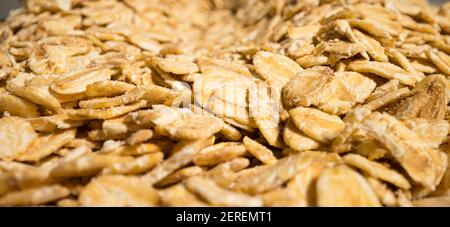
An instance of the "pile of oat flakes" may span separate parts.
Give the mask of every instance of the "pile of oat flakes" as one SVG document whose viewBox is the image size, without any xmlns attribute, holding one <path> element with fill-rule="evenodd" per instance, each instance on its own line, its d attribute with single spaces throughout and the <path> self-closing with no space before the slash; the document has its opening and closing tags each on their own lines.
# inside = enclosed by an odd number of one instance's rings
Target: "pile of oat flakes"
<svg viewBox="0 0 450 227">
<path fill-rule="evenodd" d="M 450 2 L 438 8 L 430 6 L 425 0 L 91 0 L 27 0 L 22 8 L 12 11 L 0 28 L 0 206 L 40 205 L 73 206 L 439 206 L 450 205 L 449 131 L 450 65 Z"/>
</svg>

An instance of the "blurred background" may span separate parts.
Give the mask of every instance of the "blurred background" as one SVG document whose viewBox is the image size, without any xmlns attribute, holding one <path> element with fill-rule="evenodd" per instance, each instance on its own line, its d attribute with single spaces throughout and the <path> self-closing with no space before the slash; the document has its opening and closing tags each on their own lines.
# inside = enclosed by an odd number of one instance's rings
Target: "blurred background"
<svg viewBox="0 0 450 227">
<path fill-rule="evenodd" d="M 12 9 L 16 8 L 20 6 L 20 1 L 18 0 L 0 0 L 0 19 L 3 19 L 7 17 L 9 11 Z"/>
<path fill-rule="evenodd" d="M 9 11 L 20 6 L 20 1 L 18 0 L 0 0 L 0 19 L 3 19 L 7 17 Z M 450 0 L 428 0 L 434 4 L 441 4 L 446 2 Z"/>
</svg>

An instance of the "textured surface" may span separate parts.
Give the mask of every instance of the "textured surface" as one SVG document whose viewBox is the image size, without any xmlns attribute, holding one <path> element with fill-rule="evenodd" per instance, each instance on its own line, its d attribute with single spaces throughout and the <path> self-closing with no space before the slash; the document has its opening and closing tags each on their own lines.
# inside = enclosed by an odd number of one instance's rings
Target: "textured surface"
<svg viewBox="0 0 450 227">
<path fill-rule="evenodd" d="M 354 0 L 342 1 L 254 0 L 28 0 L 0 24 L 0 143 L 0 205 L 115 206 L 430 206 L 449 204 L 450 184 L 449 152 L 450 110 L 450 2 L 437 8 L 422 0 Z"/>
</svg>

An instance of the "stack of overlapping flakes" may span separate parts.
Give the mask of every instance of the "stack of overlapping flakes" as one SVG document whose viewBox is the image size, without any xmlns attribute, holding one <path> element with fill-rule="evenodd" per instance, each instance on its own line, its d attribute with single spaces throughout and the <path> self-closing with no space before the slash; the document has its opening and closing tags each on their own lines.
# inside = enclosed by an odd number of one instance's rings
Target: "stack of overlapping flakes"
<svg viewBox="0 0 450 227">
<path fill-rule="evenodd" d="M 0 29 L 0 206 L 34 205 L 67 206 L 437 206 L 450 205 L 449 133 L 450 19 L 450 2 L 438 8 L 420 0 L 310 0 L 304 1 L 278 0 L 27 0 L 22 8 L 12 11 Z"/>
</svg>

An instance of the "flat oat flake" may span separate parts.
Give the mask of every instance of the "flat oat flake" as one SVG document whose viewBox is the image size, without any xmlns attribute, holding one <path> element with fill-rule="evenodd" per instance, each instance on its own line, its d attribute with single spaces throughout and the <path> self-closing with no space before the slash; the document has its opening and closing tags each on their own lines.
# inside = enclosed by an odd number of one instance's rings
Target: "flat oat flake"
<svg viewBox="0 0 450 227">
<path fill-rule="evenodd" d="M 316 155 L 312 153 L 302 153 L 290 156 L 289 156 L 279 161 L 275 164 L 269 166 L 258 173 L 254 176 L 236 181 L 236 188 L 245 192 L 252 193 L 258 193 L 266 191 L 272 189 L 276 188 L 290 179 L 296 174 L 303 169 L 307 168 L 313 162 L 316 157 Z"/>
<path fill-rule="evenodd" d="M 103 169 L 101 173 L 108 174 L 138 174 L 147 172 L 159 164 L 163 159 L 163 154 L 159 152 L 155 153 L 152 153 L 144 155 L 141 156 L 127 162 L 113 164 L 108 167 Z"/>
<path fill-rule="evenodd" d="M 163 70 L 170 73 L 177 74 L 189 74 L 197 72 L 199 70 L 196 64 L 192 62 L 193 61 L 188 58 L 190 57 L 179 55 L 170 55 L 163 58 L 159 58 L 155 60 L 156 64 Z"/>
<path fill-rule="evenodd" d="M 415 88 L 395 103 L 391 104 L 387 107 L 388 112 L 401 119 L 416 118 L 421 118 L 431 120 L 443 120 L 445 115 L 447 105 L 449 101 L 448 92 L 449 94 L 449 89 L 444 77 L 444 76 L 435 74 L 428 76 L 417 84 Z"/>
<path fill-rule="evenodd" d="M 325 94 L 322 101 L 318 106 L 318 108 L 326 112 L 333 114 L 339 115 L 344 114 L 348 112 L 356 105 L 364 102 L 376 87 L 376 83 L 372 80 L 366 77 L 361 74 L 354 72 L 335 72 L 335 79 L 332 83 L 331 88 L 334 92 L 329 92 Z"/>
<path fill-rule="evenodd" d="M 154 206 L 158 204 L 159 198 L 157 191 L 150 186 L 144 183 L 140 178 L 131 176 L 130 177 L 117 175 L 113 175 L 111 176 L 101 176 L 92 180 L 82 191 L 79 198 L 79 201 L 82 206 Z"/>
<path fill-rule="evenodd" d="M 317 149 L 320 145 L 320 143 L 309 137 L 302 132 L 297 127 L 292 121 L 293 120 L 289 120 L 286 124 L 284 129 L 283 132 L 283 138 L 286 144 L 291 148 L 298 151 L 309 150 Z"/>
<path fill-rule="evenodd" d="M 317 181 L 317 206 L 363 206 L 368 207 L 381 205 L 376 195 L 369 184 L 367 182 L 361 175 L 343 164 L 326 170 L 320 175 Z M 340 193 L 348 195 L 346 196 L 340 195 L 342 194 Z"/>
<path fill-rule="evenodd" d="M 187 190 L 185 186 L 182 184 L 178 184 L 173 186 L 172 186 L 159 192 L 162 204 L 166 206 L 175 207 L 204 207 L 208 206 L 207 202 L 203 200 L 197 196 L 193 193 Z"/>
<path fill-rule="evenodd" d="M 398 200 L 396 195 L 395 194 L 388 186 L 377 179 L 370 176 L 365 176 L 367 181 L 377 195 L 381 203 L 386 206 L 397 206 L 398 204 Z"/>
<path fill-rule="evenodd" d="M 163 179 L 170 174 L 176 170 L 192 162 L 196 154 L 202 149 L 210 145 L 214 142 L 214 138 L 205 139 L 194 141 L 180 141 L 173 149 L 174 153 L 171 157 L 167 159 L 151 171 L 143 176 L 144 181 L 149 184 L 152 185 Z"/>
<path fill-rule="evenodd" d="M 68 196 L 70 193 L 68 189 L 62 186 L 58 185 L 48 185 L 50 186 L 45 186 L 23 190 L 22 191 L 12 192 L 0 198 L 0 206 L 33 206 L 42 205 Z"/>
<path fill-rule="evenodd" d="M 7 112 L 14 116 L 25 118 L 28 118 L 39 117 L 38 107 L 34 104 L 33 103 L 19 97 L 5 93 L 1 93 L 3 94 L 0 94 L 0 112 Z"/>
<path fill-rule="evenodd" d="M 124 157 L 112 155 L 103 155 L 91 153 L 88 153 L 66 161 L 61 160 L 55 167 L 51 169 L 51 176 L 55 177 L 68 178 L 72 177 L 89 176 L 93 176 L 99 173 L 102 169 L 121 162 L 128 162 L 132 160 L 130 157 Z"/>
<path fill-rule="evenodd" d="M 373 162 L 364 158 L 364 157 L 353 154 L 350 154 L 343 157 L 343 161 L 348 165 L 353 167 L 358 168 L 367 173 L 375 177 L 393 184 L 403 189 L 408 189 L 411 187 L 407 179 L 395 171 L 388 168 L 379 163 Z"/>
<path fill-rule="evenodd" d="M 213 205 L 220 206 L 246 206 L 255 207 L 262 206 L 262 200 L 256 197 L 253 197 L 242 193 L 229 191 L 221 188 L 212 181 L 206 178 L 198 177 L 192 177 L 186 180 L 186 185 L 187 189 L 192 191 L 198 194 Z"/>
<path fill-rule="evenodd" d="M 0 155 L 0 159 L 9 159 L 23 152 L 27 149 L 28 145 L 38 136 L 31 125 L 31 124 L 24 120 L 19 118 L 9 117 L 11 118 L 4 118 L 0 119 L 0 139 L 4 145 L 1 150 Z"/>
<path fill-rule="evenodd" d="M 136 110 L 145 107 L 147 103 L 144 99 L 139 101 L 131 104 L 127 106 L 122 106 L 103 109 L 69 109 L 65 112 L 71 120 L 75 120 L 96 119 L 109 119 L 117 117 Z"/>
<path fill-rule="evenodd" d="M 112 98 L 98 98 L 89 100 L 81 101 L 79 103 L 80 108 L 87 109 L 97 109 L 113 107 L 124 105 L 138 101 L 142 98 L 146 91 L 138 89 L 134 89 L 125 94 L 124 95 Z"/>
<path fill-rule="evenodd" d="M 350 70 L 362 73 L 372 73 L 381 77 L 389 79 L 395 79 L 406 85 L 410 85 L 410 86 L 414 85 L 417 81 L 416 76 L 397 66 L 393 64 L 389 63 L 384 63 L 372 61 L 356 61 L 349 64 L 348 67 Z"/>
<path fill-rule="evenodd" d="M 253 60 L 257 71 L 262 77 L 270 83 L 278 83 L 283 86 L 285 84 L 293 77 L 295 76 L 298 71 L 303 69 L 294 61 L 285 56 L 268 52 L 262 51 L 256 54 Z"/>
<path fill-rule="evenodd" d="M 249 102 L 250 114 L 256 123 L 261 132 L 271 146 L 279 147 L 284 145 L 281 139 L 281 128 L 279 124 L 280 118 L 278 107 L 274 105 L 274 100 L 269 94 L 268 87 L 263 84 L 258 84 L 254 89 L 249 90 Z"/>
<path fill-rule="evenodd" d="M 56 133 L 52 135 L 40 137 L 36 139 L 32 142 L 25 152 L 17 156 L 15 159 L 21 161 L 38 161 L 46 157 L 56 151 L 75 138 L 76 130 L 71 129 Z"/>
<path fill-rule="evenodd" d="M 93 83 L 100 81 L 108 80 L 114 72 L 106 69 L 100 70 L 102 69 L 97 69 L 87 69 L 83 71 L 70 74 L 66 76 L 59 78 L 50 86 L 52 90 L 59 94 L 73 94 L 85 92 L 87 90 L 87 86 Z"/>
<path fill-rule="evenodd" d="M 247 137 L 243 138 L 243 142 L 248 152 L 250 153 L 264 163 L 269 165 L 277 162 L 277 160 L 272 151 L 255 141 Z"/>
<path fill-rule="evenodd" d="M 51 75 L 45 75 L 37 76 L 32 74 L 22 73 L 13 78 L 15 79 L 8 80 L 6 88 L 12 94 L 25 99 L 31 102 L 42 106 L 55 113 L 61 113 L 62 109 L 60 101 L 51 93 L 49 88 L 49 84 L 55 77 Z"/>
<path fill-rule="evenodd" d="M 298 107 L 289 111 L 295 125 L 307 135 L 316 140 L 324 142 L 334 139 L 345 127 L 344 123 L 339 117 L 325 113 L 317 109 L 309 108 Z"/>
<path fill-rule="evenodd" d="M 187 167 L 180 169 L 164 178 L 164 179 L 160 181 L 155 185 L 158 187 L 164 187 L 166 186 L 175 184 L 183 180 L 195 175 L 199 175 L 203 173 L 204 173 L 204 167 L 194 166 L 189 166 L 191 167 Z"/>
<path fill-rule="evenodd" d="M 388 149 L 392 155 L 408 173 L 414 180 L 429 188 L 434 188 L 440 180 L 446 168 L 442 168 L 442 165 L 447 165 L 447 159 L 446 155 L 428 145 L 425 141 L 399 121 L 387 114 L 373 113 L 362 122 L 364 130 L 367 130 L 367 132 Z"/>
<path fill-rule="evenodd" d="M 318 105 L 322 100 L 323 94 L 329 90 L 332 82 L 334 80 L 333 76 L 333 72 L 330 68 L 326 67 L 315 67 L 306 69 L 296 74 L 296 76 L 289 81 L 283 88 L 283 101 L 287 108 L 291 108 L 301 106 L 307 107 L 311 105 Z"/>
<path fill-rule="evenodd" d="M 188 139 L 192 140 L 197 139 L 207 138 L 213 135 L 221 130 L 223 126 L 223 121 L 217 118 L 213 117 L 202 116 L 196 115 L 191 115 L 184 118 L 185 119 L 180 119 L 168 124 L 160 126 L 162 130 L 172 137 L 178 139 Z"/>
<path fill-rule="evenodd" d="M 198 153 L 196 155 L 193 160 L 194 164 L 201 166 L 210 166 L 218 164 L 222 162 L 225 162 L 246 154 L 246 146 L 240 143 L 232 142 L 228 142 L 226 143 L 220 143 L 207 147 L 203 149 Z"/>
</svg>

